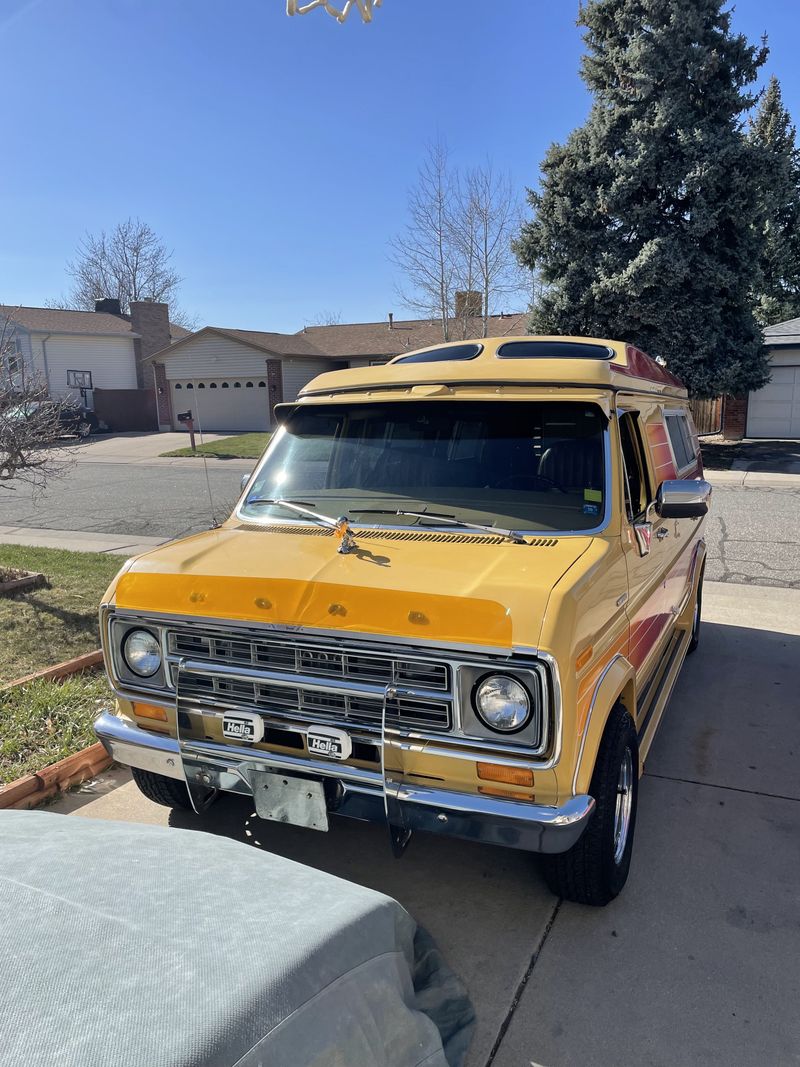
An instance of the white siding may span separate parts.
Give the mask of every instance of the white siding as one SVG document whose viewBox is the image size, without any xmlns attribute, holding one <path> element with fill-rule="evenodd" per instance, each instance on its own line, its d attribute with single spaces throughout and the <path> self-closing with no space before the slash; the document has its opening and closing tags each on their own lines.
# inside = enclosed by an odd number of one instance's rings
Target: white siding
<svg viewBox="0 0 800 1067">
<path fill-rule="evenodd" d="M 332 369 L 329 360 L 301 357 L 283 357 L 283 399 L 287 402 L 295 400 L 301 389 L 316 376 Z"/>
<path fill-rule="evenodd" d="M 217 335 L 207 335 L 190 341 L 162 360 L 168 380 L 173 381 L 192 379 L 216 380 L 221 381 L 228 378 L 258 375 L 263 376 L 266 372 L 266 361 L 271 358 L 268 354 L 237 341 Z"/>
<path fill-rule="evenodd" d="M 133 339 L 122 337 L 75 337 L 54 334 L 46 339 L 34 335 L 34 361 L 38 369 L 46 366 L 49 389 L 53 397 L 70 393 L 79 396 L 78 392 L 67 389 L 67 370 L 88 370 L 92 372 L 93 387 L 109 389 L 136 389 L 137 385 Z"/>
</svg>

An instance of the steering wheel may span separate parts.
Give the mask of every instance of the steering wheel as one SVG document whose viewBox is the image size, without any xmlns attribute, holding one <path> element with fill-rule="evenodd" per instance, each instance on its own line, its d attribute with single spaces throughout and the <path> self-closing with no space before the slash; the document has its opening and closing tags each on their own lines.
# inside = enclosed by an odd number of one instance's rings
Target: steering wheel
<svg viewBox="0 0 800 1067">
<path fill-rule="evenodd" d="M 566 494 L 567 492 L 563 485 L 548 477 L 537 473 L 530 473 L 526 474 L 516 474 L 507 476 L 499 480 L 494 484 L 493 488 L 535 489 L 540 488 L 552 488 Z"/>
</svg>

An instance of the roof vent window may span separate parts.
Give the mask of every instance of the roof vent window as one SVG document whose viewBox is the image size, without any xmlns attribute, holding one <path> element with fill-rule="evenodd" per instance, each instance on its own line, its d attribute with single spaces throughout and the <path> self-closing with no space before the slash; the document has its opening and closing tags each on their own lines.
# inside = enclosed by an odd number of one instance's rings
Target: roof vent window
<svg viewBox="0 0 800 1067">
<path fill-rule="evenodd" d="M 474 359 L 481 353 L 483 346 L 476 343 L 474 344 L 465 344 L 426 350 L 397 358 L 392 361 L 392 365 L 411 363 L 433 363 L 455 361 L 466 361 Z"/>
<path fill-rule="evenodd" d="M 605 345 L 574 341 L 554 341 L 533 340 L 509 342 L 501 345 L 496 352 L 499 359 L 550 359 L 573 358 L 607 360 L 613 359 L 614 350 Z"/>
</svg>

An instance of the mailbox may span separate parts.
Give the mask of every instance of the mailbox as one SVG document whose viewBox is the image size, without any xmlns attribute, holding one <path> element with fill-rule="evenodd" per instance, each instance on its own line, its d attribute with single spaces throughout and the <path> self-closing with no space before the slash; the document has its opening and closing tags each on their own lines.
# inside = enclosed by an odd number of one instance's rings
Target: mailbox
<svg viewBox="0 0 800 1067">
<path fill-rule="evenodd" d="M 189 423 L 193 422 L 192 411 L 188 410 L 184 412 L 177 413 L 177 420 L 181 423 Z"/>
</svg>

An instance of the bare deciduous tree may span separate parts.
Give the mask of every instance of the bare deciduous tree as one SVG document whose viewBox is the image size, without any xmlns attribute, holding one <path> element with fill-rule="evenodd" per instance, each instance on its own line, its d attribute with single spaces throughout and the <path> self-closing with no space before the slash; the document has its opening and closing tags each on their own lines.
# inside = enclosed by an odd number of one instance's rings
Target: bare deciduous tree
<svg viewBox="0 0 800 1067">
<path fill-rule="evenodd" d="M 405 306 L 441 322 L 443 340 L 487 335 L 489 316 L 506 309 L 507 303 L 523 303 L 530 298 L 532 283 L 527 271 L 522 274 L 511 244 L 521 224 L 521 206 L 508 175 L 497 172 L 491 162 L 468 171 L 463 177 L 450 167 L 446 147 L 440 139 L 430 144 L 416 184 L 409 197 L 409 220 L 402 234 L 392 241 L 392 258 L 405 277 L 399 294 Z M 465 294 L 457 301 L 456 293 Z"/>
<path fill-rule="evenodd" d="M 409 219 L 403 232 L 391 242 L 392 258 L 405 277 L 407 283 L 400 290 L 401 301 L 410 309 L 441 322 L 443 340 L 449 340 L 456 272 L 455 251 L 453 239 L 453 214 L 457 192 L 449 164 L 446 144 L 440 138 L 428 144 L 426 157 L 419 170 L 417 184 L 409 194 L 408 209 Z"/>
<path fill-rule="evenodd" d="M 455 247 L 464 291 L 481 293 L 481 336 L 488 336 L 488 318 L 508 300 L 521 300 L 525 279 L 520 278 L 519 267 L 511 245 L 521 223 L 520 203 L 508 175 L 496 172 L 490 160 L 486 165 L 469 170 L 459 186 L 457 209 L 453 217 Z M 470 303 L 465 300 L 465 308 L 470 309 Z"/>
<path fill-rule="evenodd" d="M 15 344 L 15 325 L 9 316 L 0 318 L 0 489 L 15 489 L 15 484 L 26 483 L 40 490 L 51 479 L 63 473 L 69 457 L 59 444 L 64 431 L 62 416 L 71 403 L 71 399 L 54 400 L 49 398 L 46 382 L 30 370 Z"/>
<path fill-rule="evenodd" d="M 85 310 L 94 310 L 95 300 L 104 297 L 118 298 L 123 315 L 128 313 L 131 301 L 146 299 L 170 303 L 170 320 L 191 329 L 194 324 L 177 306 L 177 294 L 182 280 L 172 265 L 172 255 L 149 225 L 138 218 L 130 218 L 116 225 L 110 232 L 102 231 L 98 234 L 87 234 L 79 244 L 75 259 L 67 263 L 66 272 L 74 281 L 66 300 L 67 306 Z"/>
<path fill-rule="evenodd" d="M 312 326 L 331 326 L 340 325 L 342 321 L 341 312 L 319 311 L 306 325 Z"/>
</svg>

